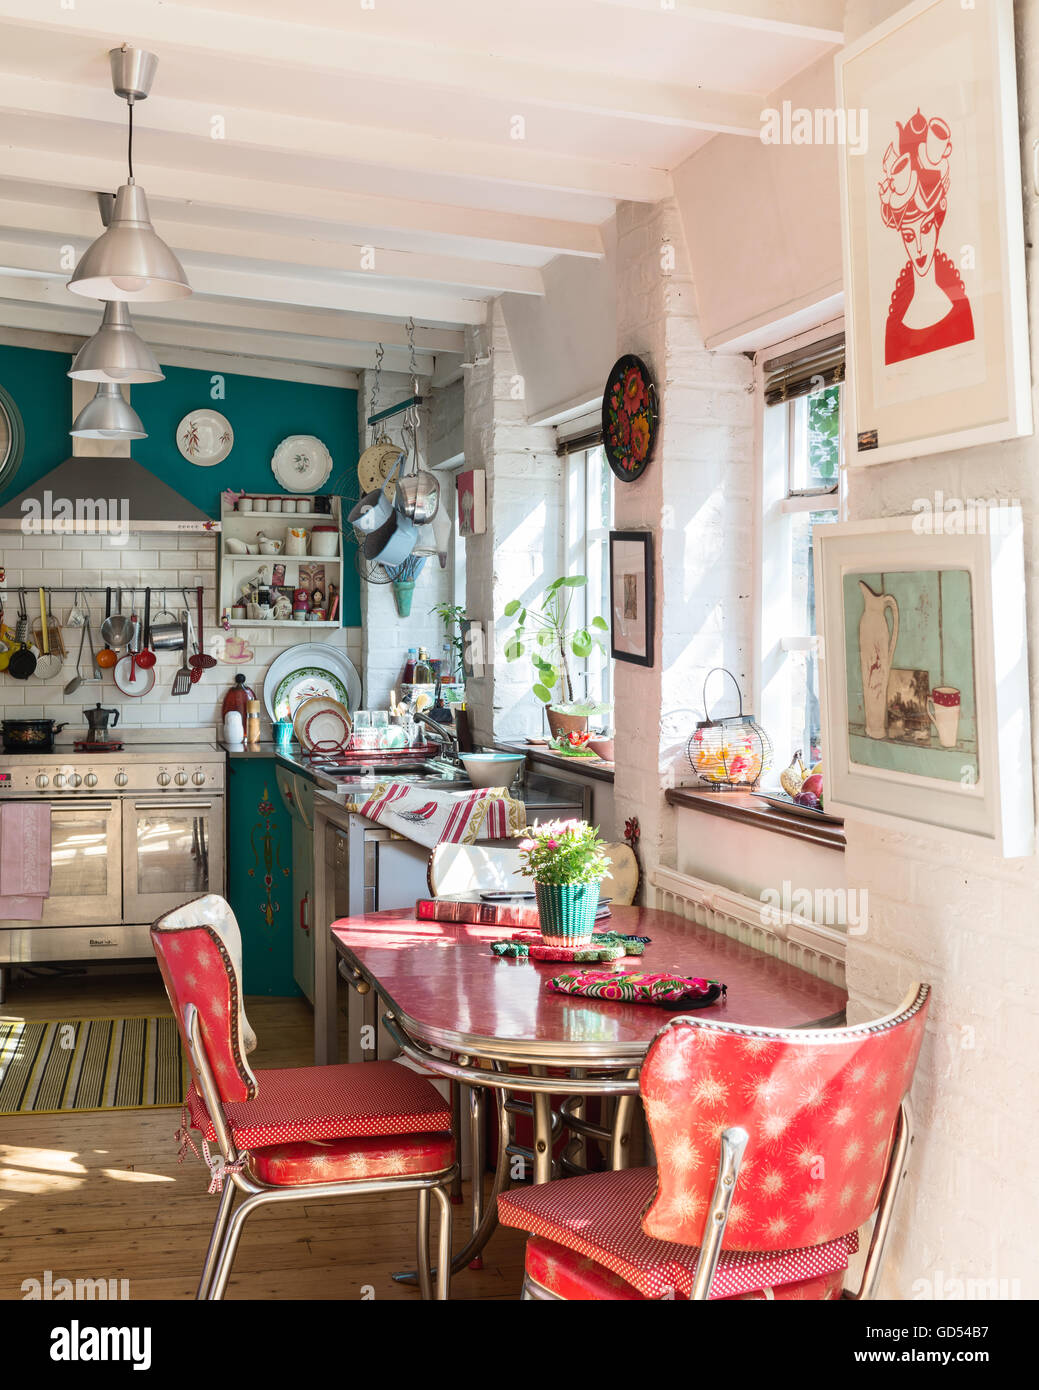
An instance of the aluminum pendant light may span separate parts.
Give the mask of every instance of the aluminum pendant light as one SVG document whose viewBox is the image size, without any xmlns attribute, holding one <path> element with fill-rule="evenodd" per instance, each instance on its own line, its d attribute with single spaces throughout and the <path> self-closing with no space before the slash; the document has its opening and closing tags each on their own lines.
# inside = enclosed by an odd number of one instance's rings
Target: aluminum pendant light
<svg viewBox="0 0 1039 1390">
<path fill-rule="evenodd" d="M 138 415 L 123 397 L 117 383 L 100 383 L 94 396 L 78 415 L 70 431 L 71 436 L 92 439 L 146 439 L 147 434 Z"/>
<path fill-rule="evenodd" d="M 184 298 L 193 292 L 179 260 L 152 227 L 144 190 L 135 184 L 133 174 L 133 105 L 148 96 L 158 62 L 154 54 L 125 46 L 109 51 L 113 88 L 128 104 L 128 182 L 118 189 L 110 224 L 81 258 L 66 288 L 86 297 L 109 301 L 152 302 Z"/>
<path fill-rule="evenodd" d="M 128 307 L 125 302 L 112 301 L 106 304 L 101 327 L 80 349 L 67 375 L 74 379 L 101 382 L 130 383 L 151 383 L 164 379 L 164 374 L 150 349 L 134 330 Z"/>
</svg>

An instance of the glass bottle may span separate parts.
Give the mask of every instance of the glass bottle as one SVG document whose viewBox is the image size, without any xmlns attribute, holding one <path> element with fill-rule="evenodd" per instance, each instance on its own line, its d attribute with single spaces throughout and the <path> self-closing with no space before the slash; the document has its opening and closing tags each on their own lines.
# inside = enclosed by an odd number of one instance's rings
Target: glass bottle
<svg viewBox="0 0 1039 1390">
<path fill-rule="evenodd" d="M 423 646 L 418 649 L 418 659 L 414 666 L 413 684 L 433 684 L 433 672 L 429 663 L 427 651 Z"/>
<path fill-rule="evenodd" d="M 412 684 L 414 681 L 414 674 L 417 657 L 417 652 L 415 648 L 409 648 L 402 676 L 402 684 Z"/>
</svg>

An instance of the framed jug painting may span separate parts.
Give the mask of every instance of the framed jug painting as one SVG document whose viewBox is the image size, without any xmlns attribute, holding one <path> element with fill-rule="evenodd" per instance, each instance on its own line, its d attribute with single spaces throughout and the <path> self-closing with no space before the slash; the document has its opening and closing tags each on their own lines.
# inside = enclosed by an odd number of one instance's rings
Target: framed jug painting
<svg viewBox="0 0 1039 1390">
<path fill-rule="evenodd" d="M 866 136 L 841 147 L 842 230 L 847 340 L 847 458 L 851 464 L 881 463 L 1029 434 L 1032 430 L 1013 14 L 1012 0 L 918 0 L 838 55 L 837 104 Z"/>
<path fill-rule="evenodd" d="M 982 505 L 959 517 L 947 516 L 925 526 L 921 516 L 827 526 L 816 531 L 815 573 L 819 621 L 824 776 L 827 810 L 845 817 L 925 831 L 928 826 L 989 843 L 1007 858 L 1033 853 L 1034 836 L 1021 508 L 1008 505 Z"/>
</svg>

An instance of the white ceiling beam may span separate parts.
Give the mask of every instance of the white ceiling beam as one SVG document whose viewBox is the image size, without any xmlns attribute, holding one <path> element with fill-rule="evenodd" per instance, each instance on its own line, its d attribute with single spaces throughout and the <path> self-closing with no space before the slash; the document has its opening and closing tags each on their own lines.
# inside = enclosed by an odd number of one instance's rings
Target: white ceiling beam
<svg viewBox="0 0 1039 1390">
<path fill-rule="evenodd" d="M 507 292 L 542 295 L 545 291 L 540 269 L 455 257 L 389 250 L 379 247 L 311 237 L 284 235 L 251 229 L 241 235 L 227 229 L 155 216 L 152 221 L 159 235 L 179 254 L 192 252 L 233 258 L 237 266 L 251 259 L 365 276 L 374 280 L 385 278 L 463 287 L 495 294 Z M 93 239 L 102 230 L 96 209 L 86 206 L 71 209 L 51 204 L 32 204 L 0 195 L 0 227 L 45 233 L 56 237 Z"/>
<path fill-rule="evenodd" d="M 324 220 L 341 225 L 458 237 L 520 247 L 533 247 L 548 253 L 603 257 L 602 233 L 597 225 L 467 207 L 426 203 L 400 198 L 344 193 L 330 188 L 278 183 L 155 165 L 137 171 L 152 205 L 164 199 L 195 206 L 242 210 L 287 218 Z M 114 190 L 126 181 L 126 168 L 120 160 L 0 144 L 0 177 L 87 191 Z"/>
<path fill-rule="evenodd" d="M 666 170 L 543 151 L 511 138 L 506 121 L 495 140 L 446 139 L 419 131 L 360 126 L 296 116 L 279 111 L 218 106 L 224 132 L 221 142 L 227 149 L 260 150 L 269 155 L 327 159 L 339 165 L 367 165 L 505 183 L 632 201 L 657 202 L 673 191 Z M 111 126 L 112 132 L 100 132 L 106 146 L 117 145 L 125 125 L 125 108 L 106 87 L 44 82 L 15 73 L 0 73 L 0 113 L 88 120 Z M 138 119 L 140 129 L 211 143 L 215 105 L 171 98 L 160 93 L 150 99 Z"/>
<path fill-rule="evenodd" d="M 844 20 L 845 0 L 594 0 L 595 4 L 683 17 L 696 21 L 707 21 L 781 35 L 841 45 L 844 40 Z"/>
<path fill-rule="evenodd" d="M 174 364 L 173 354 L 204 350 L 215 358 L 222 354 L 262 361 L 297 362 L 352 371 L 372 370 L 376 364 L 375 348 L 299 336 L 233 330 L 178 323 L 152 323 L 143 334 L 161 363 Z M 74 307 L 20 298 L 14 281 L 0 277 L 0 324 L 9 329 L 27 329 L 72 335 L 76 347 L 89 336 L 97 325 Z M 383 365 L 385 370 L 406 371 L 409 363 L 407 352 L 397 349 L 387 353 Z M 416 354 L 417 373 L 424 378 L 432 376 L 437 360 L 430 354 Z M 185 360 L 181 365 L 195 366 L 193 361 Z"/>
<path fill-rule="evenodd" d="M 207 300 L 194 301 L 196 313 L 153 317 L 136 310 L 133 316 L 138 333 L 155 348 L 161 345 L 199 346 L 273 358 L 312 361 L 359 369 L 375 365 L 376 345 L 310 331 L 305 319 L 296 314 L 294 326 L 284 331 L 277 319 L 277 311 L 242 314 L 236 305 L 215 306 L 217 314 L 207 313 Z M 59 280 L 0 274 L 0 322 L 8 317 L 11 305 L 37 306 L 61 315 L 62 331 L 75 331 L 89 337 L 100 324 L 100 306 L 70 293 Z M 408 371 L 410 356 L 407 345 L 385 347 L 385 370 Z M 437 358 L 431 351 L 416 349 L 416 360 L 421 375 L 431 375 Z M 440 353 L 440 362 L 458 361 L 457 353 Z"/>
<path fill-rule="evenodd" d="M 457 324 L 483 324 L 488 317 L 485 301 L 410 289 L 348 284 L 275 273 L 200 266 L 188 259 L 183 263 L 195 294 L 227 299 L 239 299 L 358 312 L 406 320 L 412 316 L 436 323 Z M 61 268 L 55 249 L 9 238 L 0 238 L 0 266 L 67 278 L 70 272 Z M 71 237 L 68 242 L 80 252 L 84 247 Z"/>
<path fill-rule="evenodd" d="M 214 10 L 198 11 L 161 0 L 105 0 L 103 8 L 43 6 L 36 0 L 0 0 L 0 19 L 44 32 L 73 32 L 113 46 L 115 37 L 153 49 L 219 56 L 220 62 L 259 63 L 270 73 L 275 65 L 342 76 L 345 80 L 374 79 L 510 102 L 519 115 L 536 107 L 726 132 L 759 131 L 761 102 L 757 97 L 628 77 L 618 82 L 616 74 L 581 69 L 574 61 L 553 65 L 439 44 L 434 48 L 402 39 L 366 34 L 360 26 L 321 27 Z M 107 81 L 107 71 L 101 71 L 100 85 Z"/>
</svg>

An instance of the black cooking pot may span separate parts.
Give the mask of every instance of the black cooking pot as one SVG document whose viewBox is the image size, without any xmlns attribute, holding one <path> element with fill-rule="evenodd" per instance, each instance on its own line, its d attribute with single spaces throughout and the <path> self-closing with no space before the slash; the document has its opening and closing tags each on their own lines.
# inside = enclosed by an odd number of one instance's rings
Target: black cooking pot
<svg viewBox="0 0 1039 1390">
<path fill-rule="evenodd" d="M 58 723 L 51 719 L 4 719 L 0 725 L 4 751 L 8 753 L 50 753 L 53 749 L 54 737 L 59 731 L 67 726 L 67 721 Z"/>
</svg>

